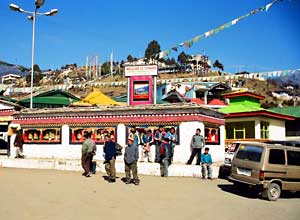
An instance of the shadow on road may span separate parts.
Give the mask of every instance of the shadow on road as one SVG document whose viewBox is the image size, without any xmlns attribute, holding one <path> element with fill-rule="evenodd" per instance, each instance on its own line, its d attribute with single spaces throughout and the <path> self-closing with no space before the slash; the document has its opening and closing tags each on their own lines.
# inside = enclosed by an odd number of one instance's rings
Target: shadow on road
<svg viewBox="0 0 300 220">
<path fill-rule="evenodd" d="M 218 186 L 221 190 L 226 192 L 229 193 L 234 194 L 251 199 L 255 199 L 259 198 L 259 197 L 258 193 L 251 189 L 246 187 L 237 187 L 232 184 L 219 184 Z"/>
<path fill-rule="evenodd" d="M 228 192 L 226 193 L 236 194 L 236 195 L 251 199 L 255 199 L 259 198 L 262 199 L 262 198 L 258 192 L 248 187 L 239 187 L 235 186 L 232 184 L 219 184 L 218 187 L 223 191 Z M 300 192 L 282 192 L 280 199 L 299 199 L 300 197 Z"/>
</svg>

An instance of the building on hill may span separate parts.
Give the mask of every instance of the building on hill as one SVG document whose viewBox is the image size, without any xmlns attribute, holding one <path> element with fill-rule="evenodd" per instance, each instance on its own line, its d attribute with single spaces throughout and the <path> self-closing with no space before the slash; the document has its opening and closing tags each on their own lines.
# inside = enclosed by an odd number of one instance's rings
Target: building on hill
<svg viewBox="0 0 300 220">
<path fill-rule="evenodd" d="M 13 84 L 18 80 L 23 77 L 19 76 L 21 75 L 13 74 L 5 74 L 7 75 L 3 75 L 1 78 L 2 83 L 5 84 Z"/>
<path fill-rule="evenodd" d="M 224 113 L 225 115 L 226 142 L 230 143 L 230 142 L 238 140 L 262 141 L 275 140 L 286 140 L 286 126 L 285 128 L 286 121 L 291 121 L 296 120 L 294 116 L 289 115 L 265 109 L 260 107 L 260 100 L 264 100 L 264 96 L 259 95 L 249 92 L 235 92 L 224 95 L 224 98 L 229 99 L 229 106 L 224 108 L 219 109 L 219 112 Z"/>
<path fill-rule="evenodd" d="M 193 73 L 195 73 L 197 75 L 206 75 L 209 70 L 211 67 L 211 62 L 208 57 L 209 56 L 203 55 L 192 55 L 187 61 L 187 65 L 190 65 Z"/>
<path fill-rule="evenodd" d="M 60 90 L 49 90 L 51 91 L 44 92 L 37 95 L 33 97 L 33 108 L 59 108 L 63 107 L 68 106 L 72 103 L 80 100 L 79 98 L 75 96 L 70 93 Z M 30 98 L 26 98 L 21 100 L 17 103 L 27 108 L 31 107 L 30 106 Z"/>
<path fill-rule="evenodd" d="M 290 106 L 286 107 L 278 107 L 270 109 L 271 111 L 276 112 L 282 114 L 288 115 L 296 118 L 292 121 L 286 121 L 285 123 L 286 133 L 287 139 L 291 140 L 296 139 L 296 140 L 300 140 L 300 106 Z"/>
<path fill-rule="evenodd" d="M 223 93 L 231 91 L 231 88 L 227 84 L 216 82 L 184 82 L 180 83 L 166 83 L 159 86 L 157 90 L 157 97 L 162 100 L 173 103 L 180 102 L 188 102 L 197 103 L 212 108 L 219 108 L 226 107 L 227 105 L 223 96 Z"/>
</svg>

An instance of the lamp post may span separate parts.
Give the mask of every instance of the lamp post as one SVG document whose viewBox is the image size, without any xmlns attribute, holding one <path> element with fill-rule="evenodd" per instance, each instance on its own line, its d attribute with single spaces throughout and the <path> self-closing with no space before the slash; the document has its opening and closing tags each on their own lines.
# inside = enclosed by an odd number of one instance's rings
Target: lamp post
<svg viewBox="0 0 300 220">
<path fill-rule="evenodd" d="M 34 58 L 35 38 L 35 25 L 37 16 L 44 16 L 42 15 L 49 16 L 53 16 L 57 14 L 58 13 L 58 9 L 53 9 L 47 12 L 39 13 L 37 12 L 40 7 L 44 4 L 44 0 L 35 0 L 35 9 L 33 12 L 29 11 L 27 11 L 18 6 L 19 5 L 11 4 L 9 5 L 10 9 L 17 12 L 23 13 L 28 15 L 28 19 L 32 21 L 32 50 L 31 77 L 31 85 L 30 104 L 30 109 L 34 108 L 33 107 L 33 86 L 34 66 Z"/>
</svg>

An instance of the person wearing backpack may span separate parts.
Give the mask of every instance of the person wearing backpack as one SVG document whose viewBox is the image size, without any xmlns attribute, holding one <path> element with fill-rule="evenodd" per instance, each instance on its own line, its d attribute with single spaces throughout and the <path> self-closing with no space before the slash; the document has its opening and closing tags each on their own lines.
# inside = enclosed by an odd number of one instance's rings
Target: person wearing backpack
<svg viewBox="0 0 300 220">
<path fill-rule="evenodd" d="M 198 127 L 196 130 L 196 134 L 192 136 L 191 144 L 192 150 L 190 157 L 186 164 L 189 165 L 191 164 L 195 156 L 197 156 L 197 160 L 196 165 L 200 165 L 200 161 L 201 161 L 200 157 L 202 149 L 203 148 L 205 144 L 205 140 L 203 136 L 201 135 L 201 131 Z"/>
<path fill-rule="evenodd" d="M 160 146 L 160 168 L 161 176 L 164 177 L 168 177 L 168 168 L 170 164 L 171 156 L 171 144 L 169 142 L 169 138 L 164 138 L 163 141 Z"/>
</svg>

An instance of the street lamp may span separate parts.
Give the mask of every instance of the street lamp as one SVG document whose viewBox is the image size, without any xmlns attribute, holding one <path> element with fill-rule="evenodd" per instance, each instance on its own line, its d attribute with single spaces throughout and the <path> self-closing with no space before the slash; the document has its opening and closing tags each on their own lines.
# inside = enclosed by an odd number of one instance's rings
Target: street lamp
<svg viewBox="0 0 300 220">
<path fill-rule="evenodd" d="M 57 14 L 58 13 L 58 9 L 53 9 L 47 12 L 41 13 L 39 13 L 37 12 L 40 7 L 44 4 L 44 0 L 35 0 L 35 11 L 31 12 L 32 11 L 26 11 L 17 5 L 13 4 L 10 4 L 9 6 L 11 10 L 29 15 L 28 18 L 28 19 L 32 21 L 32 56 L 31 75 L 31 86 L 30 105 L 30 109 L 34 108 L 33 107 L 33 85 L 34 65 L 34 56 L 35 36 L 35 25 L 37 16 L 53 16 Z"/>
</svg>

